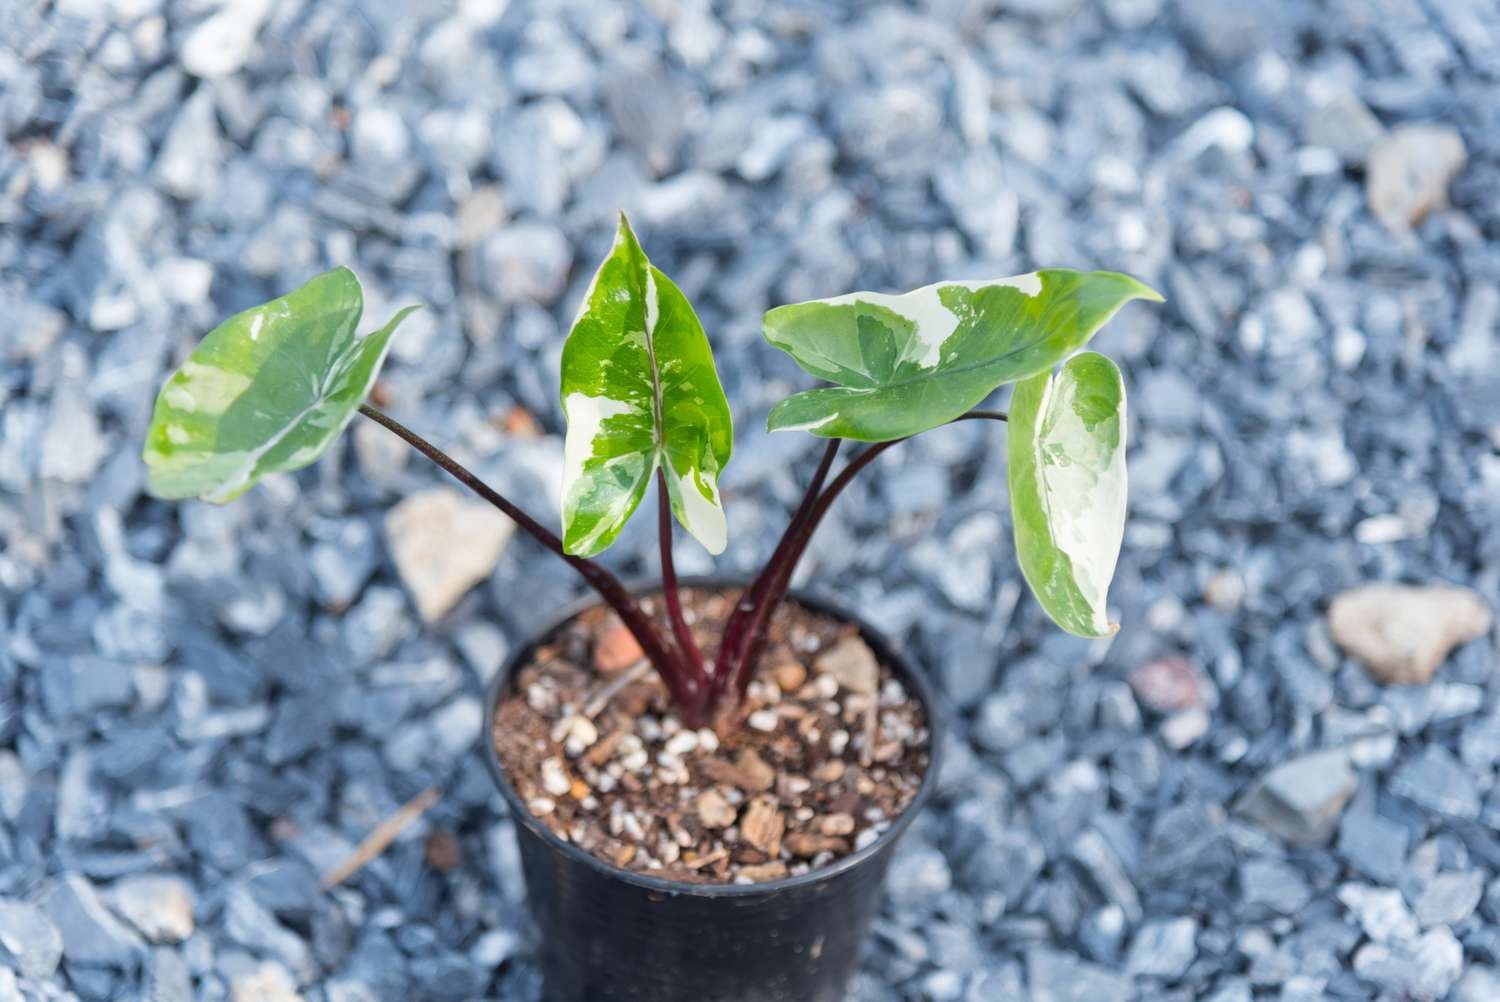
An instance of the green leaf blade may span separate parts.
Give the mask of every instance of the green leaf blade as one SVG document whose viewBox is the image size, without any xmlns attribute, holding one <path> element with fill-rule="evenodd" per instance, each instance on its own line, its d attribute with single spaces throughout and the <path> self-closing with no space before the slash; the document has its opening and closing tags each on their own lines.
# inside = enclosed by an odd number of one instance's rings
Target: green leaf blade
<svg viewBox="0 0 1500 1002">
<path fill-rule="evenodd" d="M 1047 613 L 1062 629 L 1082 637 L 1111 636 L 1119 627 L 1107 619 L 1107 592 L 1122 544 L 1126 508 L 1125 427 L 1125 396 L 1122 376 L 1114 363 L 1103 355 L 1087 351 L 1070 359 L 1055 377 L 1049 370 L 1018 382 L 1011 401 L 1007 431 L 1007 471 L 1018 560 L 1028 584 Z"/>
<path fill-rule="evenodd" d="M 336 268 L 310 280 L 294 292 L 230 317 L 207 335 L 159 391 L 142 455 L 148 471 L 148 490 L 157 497 L 175 499 L 196 497 L 219 504 L 235 499 L 269 473 L 297 470 L 315 461 L 346 426 L 374 383 L 396 328 L 416 307 L 402 309 L 385 327 L 362 338 L 355 337 L 364 302 L 357 278 L 346 268 Z"/>
<path fill-rule="evenodd" d="M 805 430 L 815 435 L 877 442 L 906 437 L 943 424 L 977 405 L 1000 385 L 1047 371 L 1084 346 L 1096 331 L 1127 303 L 1136 299 L 1161 301 L 1160 295 L 1135 279 L 1119 273 L 1053 269 L 991 281 L 938 283 L 901 295 L 862 292 L 776 308 L 765 314 L 764 335 L 771 344 L 789 354 L 807 373 L 835 384 L 793 395 L 772 409 L 768 430 Z"/>
<path fill-rule="evenodd" d="M 670 506 L 677 520 L 712 553 L 723 552 L 726 540 L 726 525 L 717 480 L 732 451 L 732 419 L 706 336 L 686 296 L 666 275 L 650 263 L 623 215 L 612 247 L 596 273 L 562 352 L 562 402 L 567 419 L 562 504 L 565 550 L 579 556 L 594 556 L 612 544 L 640 503 L 657 468 L 665 470 Z"/>
</svg>

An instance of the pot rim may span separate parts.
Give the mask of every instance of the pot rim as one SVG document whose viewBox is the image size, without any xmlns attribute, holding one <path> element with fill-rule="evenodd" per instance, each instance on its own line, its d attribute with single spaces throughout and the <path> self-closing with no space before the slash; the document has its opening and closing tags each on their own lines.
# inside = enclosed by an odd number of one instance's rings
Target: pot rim
<svg viewBox="0 0 1500 1002">
<path fill-rule="evenodd" d="M 928 730 L 928 765 L 915 795 L 907 807 L 874 842 L 831 863 L 794 876 L 751 884 L 694 883 L 667 879 L 616 867 L 560 837 L 530 812 L 508 780 L 492 738 L 497 705 L 512 675 L 545 639 L 586 610 L 602 603 L 592 592 L 564 605 L 512 650 L 486 687 L 484 724 L 480 738 L 483 759 L 516 823 L 523 824 L 554 851 L 605 876 L 655 893 L 706 898 L 742 898 L 775 894 L 809 887 L 844 874 L 886 851 L 906 830 L 933 795 L 941 762 L 945 723 L 930 681 L 922 670 L 875 627 L 833 599 L 801 588 L 792 588 L 788 597 L 811 609 L 857 627 L 880 661 L 890 667 L 922 705 Z M 712 589 L 744 588 L 749 582 L 735 575 L 680 575 L 679 586 Z M 628 581 L 627 589 L 633 596 L 660 591 L 660 579 L 646 578 Z"/>
</svg>

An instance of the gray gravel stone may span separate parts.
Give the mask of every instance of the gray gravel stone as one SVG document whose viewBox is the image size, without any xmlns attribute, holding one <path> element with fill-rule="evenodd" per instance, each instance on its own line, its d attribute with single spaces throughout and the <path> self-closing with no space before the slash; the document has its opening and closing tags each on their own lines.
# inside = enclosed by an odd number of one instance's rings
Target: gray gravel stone
<svg viewBox="0 0 1500 1002">
<path fill-rule="evenodd" d="M 1330 749 L 1297 758 L 1281 764 L 1260 778 L 1236 805 L 1237 812 L 1290 843 L 1301 845 L 1325 844 L 1336 830 L 1341 812 L 1356 789 L 1357 779 L 1343 750 Z"/>
<path fill-rule="evenodd" d="M 1172 981 L 1182 977 L 1197 955 L 1196 940 L 1199 928 L 1197 919 L 1185 916 L 1179 918 L 1149 920 L 1142 925 L 1132 940 L 1125 958 L 1125 966 L 1128 973 Z"/>
<path fill-rule="evenodd" d="M 105 895 L 106 902 L 152 943 L 178 943 L 190 936 L 194 929 L 194 914 L 196 895 L 191 885 L 179 877 L 156 874 L 143 874 L 127 877 L 110 886 Z"/>
<path fill-rule="evenodd" d="M 1313 894 L 1302 875 L 1295 867 L 1281 861 L 1272 859 L 1247 860 L 1240 868 L 1240 884 L 1244 902 L 1248 906 L 1287 915 L 1294 915 L 1307 905 Z"/>
<path fill-rule="evenodd" d="M 246 887 L 234 884 L 225 895 L 223 927 L 228 938 L 249 950 L 276 960 L 278 969 L 291 973 L 299 984 L 311 981 L 317 973 L 317 965 L 306 943 L 277 921 L 274 915 L 262 907 Z"/>
<path fill-rule="evenodd" d="M 1129 983 L 1123 975 L 1104 967 L 1091 964 L 1067 952 L 1037 947 L 1026 954 L 1026 981 L 1034 1002 L 1085 1002 L 1085 1000 L 1123 997 L 1129 993 Z"/>
<path fill-rule="evenodd" d="M 93 885 L 78 872 L 63 873 L 49 882 L 40 900 L 40 905 L 61 935 L 64 956 L 70 965 L 125 967 L 135 963 L 146 947 L 140 938 L 111 914 L 100 899 Z"/>
<path fill-rule="evenodd" d="M 928 907 L 935 903 L 936 899 L 951 886 L 952 877 L 946 858 L 936 849 L 919 845 L 907 845 L 899 852 L 888 871 L 886 889 L 891 899 L 898 907 L 906 909 Z"/>
<path fill-rule="evenodd" d="M 1391 792 L 1435 813 L 1461 819 L 1473 819 L 1479 813 L 1479 796 L 1470 773 L 1442 746 L 1428 745 L 1415 757 L 1403 763 L 1392 776 L 1390 782 Z"/>
<path fill-rule="evenodd" d="M 1341 819 L 1337 844 L 1338 854 L 1351 866 L 1370 878 L 1385 883 L 1395 883 L 1402 875 L 1410 836 L 1406 827 L 1370 811 L 1351 811 Z"/>
<path fill-rule="evenodd" d="M 169 947 L 158 947 L 152 950 L 147 970 L 145 986 L 145 998 L 150 1002 L 190 1002 L 193 998 L 193 974 L 180 954 Z"/>
<path fill-rule="evenodd" d="M 1453 926 L 1462 923 L 1474 912 L 1484 891 L 1485 875 L 1480 869 L 1438 874 L 1428 881 L 1414 903 L 1414 911 L 1419 922 L 1424 928 L 1439 924 Z"/>
<path fill-rule="evenodd" d="M 0 947 L 7 959 L 22 976 L 39 980 L 49 978 L 57 967 L 63 951 L 63 941 L 57 928 L 45 913 L 35 905 L 23 901 L 0 899 Z"/>
</svg>

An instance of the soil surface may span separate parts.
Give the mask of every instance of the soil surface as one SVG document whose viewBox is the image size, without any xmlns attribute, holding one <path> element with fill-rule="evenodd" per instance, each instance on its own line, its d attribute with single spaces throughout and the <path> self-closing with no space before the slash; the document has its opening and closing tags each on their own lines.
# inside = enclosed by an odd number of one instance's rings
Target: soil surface
<svg viewBox="0 0 1500 1002">
<path fill-rule="evenodd" d="M 928 766 L 929 733 L 922 707 L 863 641 L 857 629 L 787 600 L 773 621 L 762 667 L 737 715 L 742 725 L 686 730 L 672 711 L 665 688 L 617 617 L 603 606 L 590 609 L 561 628 L 519 673 L 513 693 L 501 701 L 493 723 L 493 736 L 505 773 L 530 809 L 558 836 L 619 867 L 679 881 L 702 883 L 755 883 L 804 873 L 871 844 L 909 806 Z M 683 589 L 684 611 L 700 647 L 710 656 L 738 593 Z M 663 615 L 659 599 L 645 598 L 642 605 L 658 620 Z"/>
</svg>

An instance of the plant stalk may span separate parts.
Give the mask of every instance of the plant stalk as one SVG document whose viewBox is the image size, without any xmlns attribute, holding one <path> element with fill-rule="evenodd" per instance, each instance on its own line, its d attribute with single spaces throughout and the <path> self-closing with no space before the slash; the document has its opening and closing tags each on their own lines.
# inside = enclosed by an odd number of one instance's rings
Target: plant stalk
<svg viewBox="0 0 1500 1002">
<path fill-rule="evenodd" d="M 672 524 L 673 520 L 667 486 L 663 470 L 659 466 L 656 473 L 658 493 L 660 561 L 663 593 L 670 623 L 677 643 L 679 653 L 686 666 L 697 678 L 711 704 L 712 694 L 702 656 L 683 614 L 672 550 Z"/>
<path fill-rule="evenodd" d="M 659 673 L 685 718 L 701 719 L 707 693 L 703 678 L 694 676 L 664 641 L 652 621 L 621 582 L 609 571 L 594 561 L 568 554 L 557 536 L 454 459 L 394 419 L 367 403 L 360 406 L 359 411 L 399 437 L 454 478 L 506 515 L 541 544 L 571 565 L 615 612 L 640 645 L 646 656 Z"/>
<path fill-rule="evenodd" d="M 789 551 L 779 563 L 779 568 L 759 602 L 754 618 L 755 629 L 744 638 L 745 652 L 734 666 L 733 685 L 739 699 L 743 697 L 764 649 L 768 623 L 785 598 L 794 571 L 812 535 L 833 503 L 854 478 L 886 450 L 914 436 L 871 444 L 849 462 L 840 473 L 816 499 L 792 538 Z M 966 420 L 1009 420 L 1004 412 L 975 410 L 956 417 L 951 423 Z"/>
<path fill-rule="evenodd" d="M 750 648 L 752 638 L 762 633 L 769 616 L 765 600 L 767 593 L 796 548 L 796 539 L 807 521 L 826 480 L 842 441 L 836 438 L 830 440 L 798 507 L 767 564 L 742 594 L 725 627 L 713 678 L 714 702 L 718 702 L 729 687 L 730 680 L 736 675 Z"/>
</svg>

